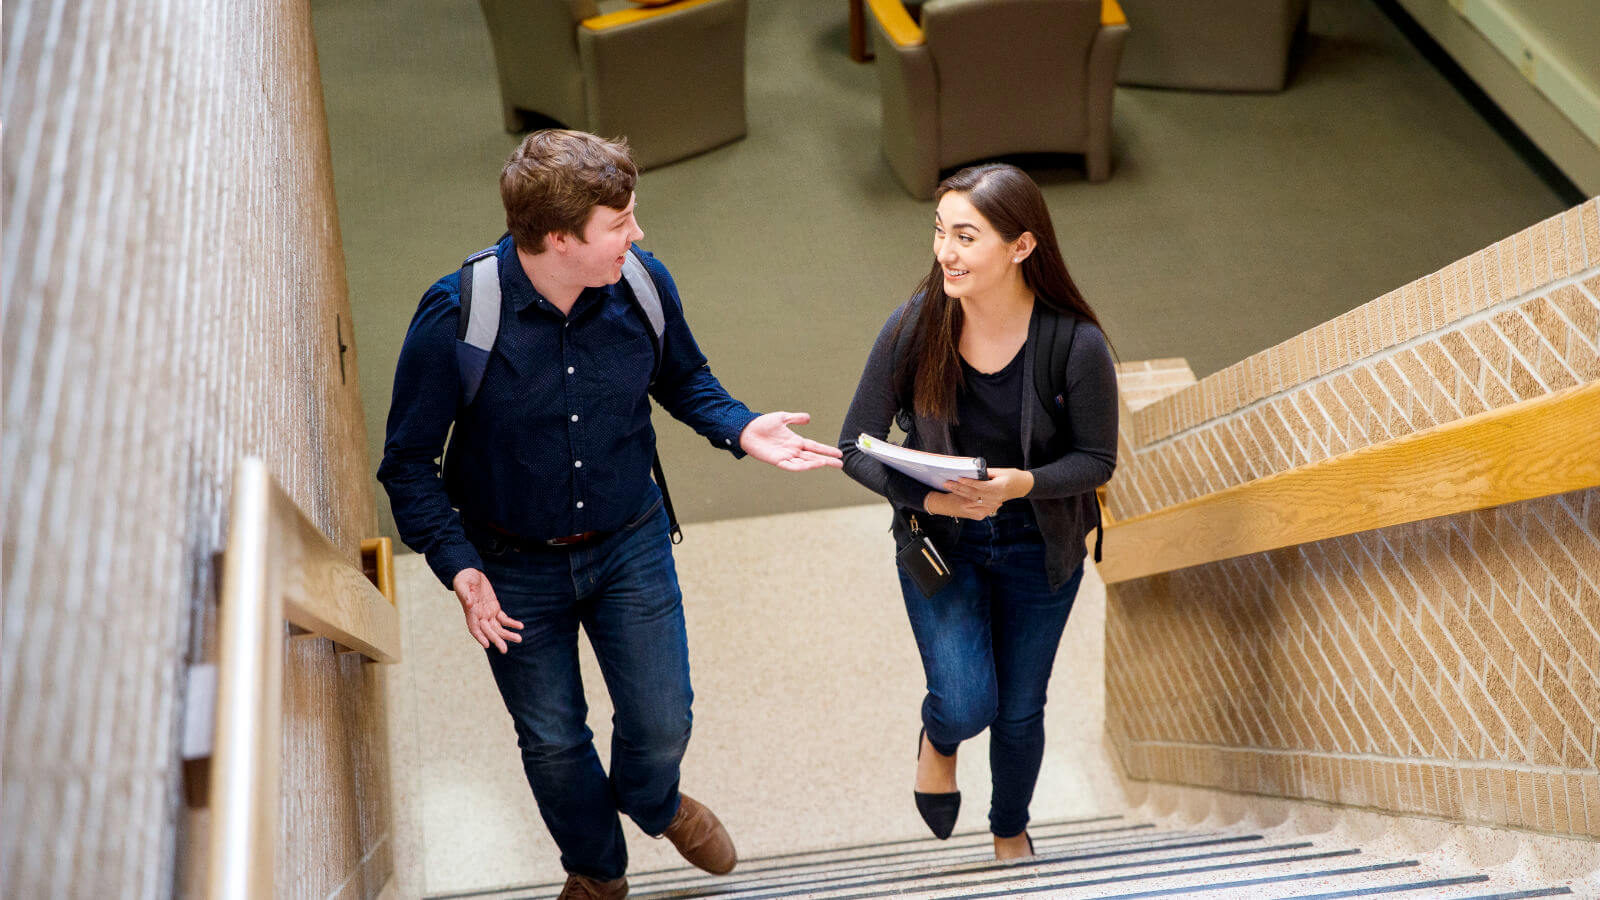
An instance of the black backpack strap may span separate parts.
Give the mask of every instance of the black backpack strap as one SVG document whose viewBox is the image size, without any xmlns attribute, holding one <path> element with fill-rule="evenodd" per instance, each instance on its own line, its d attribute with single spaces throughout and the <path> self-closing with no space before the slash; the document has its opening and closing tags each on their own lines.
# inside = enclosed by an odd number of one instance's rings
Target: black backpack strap
<svg viewBox="0 0 1600 900">
<path fill-rule="evenodd" d="M 1057 435 L 1064 434 L 1070 427 L 1067 420 L 1069 401 L 1067 394 L 1066 372 L 1079 321 L 1076 316 L 1070 317 L 1070 325 L 1063 328 L 1061 322 L 1064 316 L 1052 310 L 1047 310 L 1041 318 L 1035 357 L 1034 382 L 1036 393 L 1055 424 Z M 1096 534 L 1093 555 L 1096 564 L 1102 561 L 1103 523 L 1098 497 L 1091 492 L 1095 514 L 1093 529 Z"/>
<path fill-rule="evenodd" d="M 917 323 L 911 317 L 914 309 L 909 304 L 898 322 L 893 338 L 890 373 L 891 385 L 896 401 L 895 423 L 908 438 L 908 443 L 915 425 L 914 398 L 902 393 L 899 378 L 901 363 L 908 351 Z M 922 310 L 922 301 L 918 300 L 915 307 L 916 316 L 920 317 Z"/>
<path fill-rule="evenodd" d="M 1046 310 L 1041 317 L 1035 355 L 1034 386 L 1040 401 L 1056 424 L 1059 434 L 1065 424 L 1068 405 L 1066 382 L 1066 371 L 1078 323 L 1077 317 L 1070 317 L 1070 326 L 1062 327 L 1063 316 L 1053 310 Z"/>
<path fill-rule="evenodd" d="M 1103 533 L 1103 523 L 1101 507 L 1099 497 L 1095 493 L 1094 498 L 1095 520 L 1094 528 L 1096 535 L 1093 553 L 1093 559 L 1097 564 L 1102 561 Z"/>
<path fill-rule="evenodd" d="M 683 540 L 683 535 L 681 527 L 675 513 L 666 484 L 664 473 L 658 451 L 653 458 L 653 474 L 663 497 L 663 505 L 669 519 L 669 533 L 671 544 L 681 544 Z"/>
<path fill-rule="evenodd" d="M 466 340 L 469 329 L 472 307 L 472 263 L 476 260 L 470 259 L 461 266 L 459 273 L 459 313 L 456 339 L 461 342 Z"/>
</svg>

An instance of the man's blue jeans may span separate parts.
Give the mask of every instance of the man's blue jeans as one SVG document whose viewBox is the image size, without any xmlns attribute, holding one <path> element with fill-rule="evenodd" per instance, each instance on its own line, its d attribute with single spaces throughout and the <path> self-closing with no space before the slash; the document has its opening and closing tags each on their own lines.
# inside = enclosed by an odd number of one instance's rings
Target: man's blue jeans
<svg viewBox="0 0 1600 900">
<path fill-rule="evenodd" d="M 627 813 L 646 834 L 660 835 L 678 811 L 679 766 L 690 736 L 692 695 L 681 594 L 671 553 L 666 514 L 658 501 L 639 521 L 592 544 L 517 552 L 489 537 L 476 535 L 488 578 L 505 613 L 523 623 L 521 643 L 508 643 L 509 653 L 487 650 L 494 677 L 514 722 L 526 775 L 543 819 L 561 851 L 562 866 L 569 872 L 604 880 L 622 877 L 627 867 L 627 851 L 618 813 Z M 609 779 L 593 746 L 578 659 L 577 634 L 580 624 L 589 637 L 615 709 Z"/>
<path fill-rule="evenodd" d="M 921 714 L 931 745 L 943 755 L 954 754 L 961 742 L 989 728 L 992 789 L 990 828 L 995 836 L 1012 837 L 1027 829 L 1028 811 L 1043 756 L 1046 688 L 1058 646 L 1082 576 L 1081 565 L 1058 591 L 1050 591 L 1045 563 L 1045 547 L 1032 511 L 1025 500 L 1009 501 L 996 516 L 984 521 L 963 520 L 959 539 L 954 546 L 939 548 L 952 572 L 952 581 L 931 598 L 925 597 L 904 572 L 900 572 L 901 588 L 928 682 Z"/>
</svg>

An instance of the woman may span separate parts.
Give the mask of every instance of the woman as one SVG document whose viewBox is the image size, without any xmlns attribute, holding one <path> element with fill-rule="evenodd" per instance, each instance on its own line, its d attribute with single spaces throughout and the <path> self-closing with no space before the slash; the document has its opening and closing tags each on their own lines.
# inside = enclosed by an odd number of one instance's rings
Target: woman
<svg viewBox="0 0 1600 900">
<path fill-rule="evenodd" d="M 918 810 L 937 837 L 946 838 L 954 827 L 960 799 L 954 779 L 958 744 L 989 727 L 992 782 L 990 824 L 997 859 L 1031 856 L 1028 810 L 1043 755 L 1046 688 L 1056 650 L 1082 575 L 1086 534 L 1100 522 L 1094 488 L 1108 480 L 1115 465 L 1117 414 L 1116 381 L 1110 350 L 1097 319 L 1068 274 L 1043 197 L 1030 178 L 1010 165 L 991 164 L 964 169 L 941 184 L 936 195 L 933 267 L 913 296 L 892 314 L 874 344 L 840 437 L 846 473 L 891 501 L 898 547 L 927 534 L 945 559 L 951 578 L 928 597 L 902 568 L 901 589 L 927 677 L 915 785 Z M 985 458 L 989 480 L 960 479 L 933 490 L 869 457 L 855 445 L 859 433 L 883 439 L 895 421 L 907 432 L 906 446 L 938 453 Z M 1066 349 L 1062 371 L 1047 373 L 1065 396 L 1042 394 L 1034 358 L 1058 359 Z"/>
</svg>

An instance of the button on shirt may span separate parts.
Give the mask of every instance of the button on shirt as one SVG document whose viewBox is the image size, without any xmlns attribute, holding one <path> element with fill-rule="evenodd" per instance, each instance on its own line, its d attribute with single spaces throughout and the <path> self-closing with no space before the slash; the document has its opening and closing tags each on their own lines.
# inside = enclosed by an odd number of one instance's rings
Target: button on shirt
<svg viewBox="0 0 1600 900">
<path fill-rule="evenodd" d="M 459 271 L 440 279 L 425 292 L 401 349 L 378 478 L 386 488 L 402 541 L 424 556 L 446 587 L 462 569 L 483 566 L 462 525 L 463 519 L 535 540 L 617 529 L 635 518 L 656 495 L 650 472 L 656 443 L 650 419 L 650 397 L 717 447 L 739 456 L 738 437 L 756 414 L 729 395 L 711 372 L 684 319 L 681 302 L 668 270 L 648 253 L 639 254 L 657 286 L 666 320 L 658 366 L 652 330 L 623 280 L 609 287 L 585 289 L 566 317 L 536 291 L 522 269 L 509 235 L 497 244 L 502 295 L 501 327 L 474 403 L 463 408 L 456 351 L 459 310 Z"/>
</svg>

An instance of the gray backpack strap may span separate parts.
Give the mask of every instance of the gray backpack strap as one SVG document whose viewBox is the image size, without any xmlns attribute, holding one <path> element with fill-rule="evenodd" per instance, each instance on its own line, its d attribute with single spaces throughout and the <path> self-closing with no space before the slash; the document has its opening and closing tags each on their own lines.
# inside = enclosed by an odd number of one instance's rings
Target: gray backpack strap
<svg viewBox="0 0 1600 900">
<path fill-rule="evenodd" d="M 496 248 L 490 247 L 468 258 L 460 269 L 460 295 L 461 301 L 456 350 L 462 388 L 462 405 L 470 405 L 480 386 L 498 333 L 502 301 Z M 638 306 L 650 324 L 656 345 L 658 363 L 665 322 L 659 291 L 634 249 L 625 258 L 623 273 Z"/>
<path fill-rule="evenodd" d="M 633 292 L 636 302 L 648 320 L 658 343 L 664 334 L 664 313 L 658 289 L 639 256 L 637 248 L 630 248 L 630 252 L 626 256 L 622 271 L 623 275 Z"/>
<path fill-rule="evenodd" d="M 482 382 L 485 370 L 496 339 L 500 322 L 501 294 L 497 257 L 492 247 L 467 258 L 460 271 L 460 309 L 457 333 L 456 353 L 463 405 L 470 405 Z"/>
<path fill-rule="evenodd" d="M 639 256 L 637 248 L 631 248 L 626 256 L 622 271 L 634 297 L 635 303 L 650 324 L 654 339 L 656 355 L 656 368 L 659 368 L 665 324 L 663 308 L 657 286 Z M 672 544 L 680 544 L 683 539 L 683 533 L 673 507 L 658 450 L 653 460 L 653 474 L 662 495 L 664 507 L 669 519 L 669 535 Z M 656 376 L 652 371 L 652 383 Z"/>
</svg>

